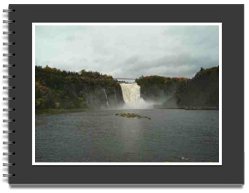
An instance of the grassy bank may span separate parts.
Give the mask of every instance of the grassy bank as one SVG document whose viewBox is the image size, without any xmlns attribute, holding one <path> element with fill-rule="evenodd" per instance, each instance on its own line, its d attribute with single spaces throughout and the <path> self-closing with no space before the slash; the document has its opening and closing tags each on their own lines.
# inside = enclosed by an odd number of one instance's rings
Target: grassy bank
<svg viewBox="0 0 249 193">
<path fill-rule="evenodd" d="M 76 112 L 83 112 L 89 109 L 85 108 L 76 108 L 74 109 L 50 109 L 36 110 L 36 115 L 47 114 L 59 114 L 63 113 Z"/>
<path fill-rule="evenodd" d="M 206 106 L 194 107 L 196 106 L 190 107 L 192 106 L 188 107 L 187 106 L 185 107 L 166 107 L 163 105 L 154 105 L 154 108 L 157 109 L 176 109 L 191 110 L 219 110 L 219 108 L 215 107 L 210 107 Z"/>
</svg>

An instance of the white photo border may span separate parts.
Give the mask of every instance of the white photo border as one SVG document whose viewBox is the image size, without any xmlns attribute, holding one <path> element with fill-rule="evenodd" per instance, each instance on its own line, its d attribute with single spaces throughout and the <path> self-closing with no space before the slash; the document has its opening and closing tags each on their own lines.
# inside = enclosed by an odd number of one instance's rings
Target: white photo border
<svg viewBox="0 0 249 193">
<path fill-rule="evenodd" d="M 134 22 L 130 23 L 113 23 L 115 22 L 107 23 L 109 22 L 103 23 L 84 23 L 86 22 L 78 23 L 52 23 L 54 22 L 46 23 L 32 23 L 32 165 L 191 165 L 195 166 L 204 165 L 214 165 L 218 166 L 222 165 L 222 23 L 215 22 L 209 23 L 202 23 L 198 22 L 192 23 L 193 22 L 181 23 L 177 23 L 163 22 L 143 23 L 139 22 L 135 23 Z M 194 26 L 219 26 L 219 162 L 36 162 L 35 159 L 35 27 L 39 25 L 40 27 L 41 25 L 62 26 L 77 26 L 81 25 L 90 26 L 104 26 L 115 25 L 126 26 L 124 25 L 131 26 L 136 26 L 141 25 L 146 26 L 160 26 L 164 25 L 175 26 L 187 26 L 185 25 Z"/>
</svg>

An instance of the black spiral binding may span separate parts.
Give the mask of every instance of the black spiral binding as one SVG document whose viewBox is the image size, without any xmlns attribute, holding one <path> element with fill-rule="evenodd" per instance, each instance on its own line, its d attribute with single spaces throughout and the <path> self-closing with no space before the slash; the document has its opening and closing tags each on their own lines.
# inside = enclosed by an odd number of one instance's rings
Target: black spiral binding
<svg viewBox="0 0 249 193">
<path fill-rule="evenodd" d="M 10 29 L 10 25 L 14 24 L 16 20 L 10 20 L 9 17 L 10 14 L 16 10 L 12 9 L 5 9 L 4 8 L 3 13 L 9 15 L 7 16 L 8 20 L 3 20 L 3 22 L 6 26 L 7 24 L 8 30 L 3 32 L 3 35 L 8 37 L 8 42 L 3 42 L 3 46 L 8 48 L 8 53 L 4 53 L 3 56 L 4 58 L 8 59 L 8 64 L 3 64 L 3 68 L 7 70 L 8 74 L 9 75 L 4 75 L 3 78 L 7 83 L 6 82 L 7 85 L 3 87 L 4 92 L 7 92 L 7 97 L 4 97 L 3 100 L 4 103 L 7 103 L 7 108 L 2 109 L 5 114 L 6 112 L 8 118 L 3 120 L 4 123 L 8 124 L 8 129 L 3 131 L 3 134 L 6 135 L 8 140 L 3 142 L 3 145 L 7 146 L 8 152 L 4 152 L 2 156 L 7 156 L 8 163 L 3 163 L 3 167 L 8 167 L 8 172 L 7 174 L 3 174 L 3 177 L 9 178 L 15 176 L 15 173 L 11 173 L 10 167 L 16 166 L 15 165 L 15 163 L 11 163 L 10 160 L 10 156 L 14 156 L 15 154 L 16 153 L 11 151 L 11 145 L 15 145 L 15 141 L 10 139 L 10 135 L 16 134 L 15 133 L 15 131 L 12 127 L 10 130 L 9 125 L 10 123 L 15 122 L 15 119 L 11 119 L 10 117 L 10 113 L 16 109 L 14 108 L 10 108 L 10 103 L 11 103 L 16 100 L 14 96 L 10 96 L 10 91 L 16 87 L 11 84 L 10 83 L 10 79 L 16 78 L 15 77 L 15 75 L 11 74 L 10 73 L 10 68 L 14 68 L 16 64 L 10 64 L 10 57 L 16 56 L 15 55 L 15 53 L 10 53 L 10 46 L 14 46 L 15 42 L 9 42 L 10 36 L 15 35 L 15 31 L 11 31 Z"/>
</svg>

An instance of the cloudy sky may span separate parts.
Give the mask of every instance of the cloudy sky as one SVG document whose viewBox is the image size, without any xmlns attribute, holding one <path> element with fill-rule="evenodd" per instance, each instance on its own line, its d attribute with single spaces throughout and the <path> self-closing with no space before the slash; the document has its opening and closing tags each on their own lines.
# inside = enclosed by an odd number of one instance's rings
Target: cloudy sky
<svg viewBox="0 0 249 193">
<path fill-rule="evenodd" d="M 114 77 L 127 78 L 136 78 L 142 75 L 151 75 L 191 77 L 202 67 L 206 68 L 219 65 L 219 29 L 217 25 L 204 26 L 196 25 L 148 25 L 107 25 L 35 25 L 35 65 L 42 66 L 48 66 L 70 71 L 79 71 L 83 69 L 90 71 L 97 71 L 103 74 L 108 74 Z"/>
</svg>

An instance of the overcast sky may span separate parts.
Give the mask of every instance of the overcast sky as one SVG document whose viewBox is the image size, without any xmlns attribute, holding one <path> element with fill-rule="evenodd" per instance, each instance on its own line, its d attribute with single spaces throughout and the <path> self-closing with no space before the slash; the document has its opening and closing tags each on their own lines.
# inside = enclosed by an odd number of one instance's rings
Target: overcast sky
<svg viewBox="0 0 249 193">
<path fill-rule="evenodd" d="M 219 27 L 214 25 L 210 26 L 193 26 L 147 25 L 132 25 L 119 26 L 115 25 L 96 25 L 92 26 L 80 25 L 75 26 L 69 25 L 58 26 L 54 25 L 37 25 L 35 28 L 35 59 L 36 65 L 53 67 L 69 71 L 79 71 L 83 69 L 90 71 L 97 71 L 103 74 L 108 74 L 114 77 L 127 78 L 136 78 L 142 76 L 151 75 L 191 77 L 202 67 L 207 68 L 219 65 Z"/>
</svg>

